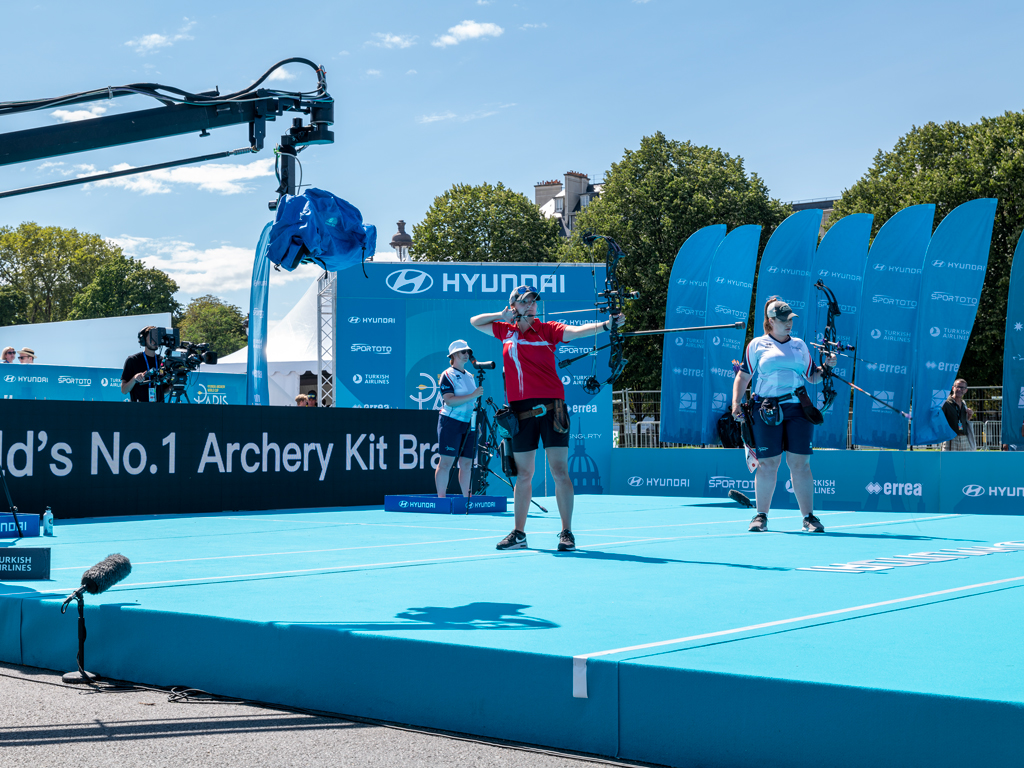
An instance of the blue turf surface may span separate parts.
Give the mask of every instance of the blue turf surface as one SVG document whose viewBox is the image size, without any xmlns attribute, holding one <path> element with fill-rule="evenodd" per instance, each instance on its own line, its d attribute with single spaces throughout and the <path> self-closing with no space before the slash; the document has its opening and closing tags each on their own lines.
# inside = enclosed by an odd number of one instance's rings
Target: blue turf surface
<svg viewBox="0 0 1024 768">
<path fill-rule="evenodd" d="M 205 617 L 218 622 L 240 660 L 250 652 L 265 662 L 278 642 L 281 665 L 302 664 L 293 647 L 364 649 L 370 637 L 420 642 L 417 647 L 381 642 L 366 663 L 397 665 L 394 680 L 414 678 L 417 654 L 452 671 L 482 676 L 471 684 L 490 688 L 502 665 L 536 657 L 535 706 L 575 728 L 617 717 L 621 736 L 561 745 L 678 764 L 688 758 L 726 765 L 711 741 L 674 754 L 672 743 L 651 746 L 652 717 L 630 728 L 630 701 L 666 696 L 662 712 L 693 706 L 707 680 L 729 676 L 741 688 L 708 707 L 743 708 L 732 696 L 757 700 L 756 680 L 772 681 L 771 702 L 784 683 L 830 686 L 1011 703 L 1010 722 L 1024 713 L 1024 667 L 1019 660 L 1019 635 L 1024 617 L 1024 552 L 1006 552 L 868 573 L 809 572 L 798 568 L 1024 540 L 1024 517 L 820 512 L 827 534 L 803 534 L 796 511 L 773 512 L 767 534 L 747 533 L 751 511 L 716 502 L 645 497 L 578 497 L 574 525 L 579 552 L 557 553 L 558 517 L 532 514 L 527 526 L 531 549 L 498 553 L 493 546 L 511 529 L 511 515 L 452 516 L 385 512 L 369 508 L 57 521 L 55 537 L 24 542 L 53 547 L 52 581 L 0 584 L 0 659 L 56 668 L 73 668 L 75 622 L 57 609 L 86 568 L 117 551 L 134 564 L 130 578 L 101 596 L 88 596 L 87 667 L 102 674 L 158 682 L 231 687 L 234 673 L 203 667 Z M 764 628 L 601 656 L 588 660 L 589 699 L 572 698 L 572 657 L 792 619 L 903 598 L 909 601 Z M 430 710 L 436 680 L 397 697 L 380 690 L 366 712 L 357 711 L 358 698 L 327 702 L 348 712 L 411 722 L 410 695 Z M 424 724 L 553 744 L 555 740 L 523 723 L 503 731 L 485 705 L 475 705 L 481 723 L 456 727 L 445 717 Z M 244 636 L 241 621 L 262 627 L 250 650 Z M 165 653 L 164 667 L 145 666 L 138 656 Z M 295 694 L 308 707 L 322 700 L 308 688 Z M 155 669 L 195 678 L 161 681 Z M 116 654 L 105 647 L 107 641 L 127 644 Z M 929 597 L 923 595 L 964 587 L 971 589 Z M 263 698 L 287 697 L 277 689 Z M 244 692 L 258 698 L 258 685 Z"/>
</svg>

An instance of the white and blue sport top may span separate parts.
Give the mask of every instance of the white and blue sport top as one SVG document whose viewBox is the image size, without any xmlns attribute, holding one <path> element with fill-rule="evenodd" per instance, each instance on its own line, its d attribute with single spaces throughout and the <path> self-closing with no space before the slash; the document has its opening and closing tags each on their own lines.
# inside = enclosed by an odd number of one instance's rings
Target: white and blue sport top
<svg viewBox="0 0 1024 768">
<path fill-rule="evenodd" d="M 806 382 L 814 370 L 809 349 L 802 340 L 794 337 L 785 342 L 779 342 L 769 334 L 752 339 L 747 346 L 741 368 L 744 373 L 756 375 L 754 394 L 760 397 L 777 397 L 791 393 Z"/>
<path fill-rule="evenodd" d="M 439 387 L 442 398 L 441 414 L 463 422 L 470 422 L 475 405 L 475 401 L 471 400 L 456 406 L 452 406 L 443 401 L 443 394 L 450 393 L 459 396 L 471 394 L 476 388 L 474 376 L 468 372 L 461 372 L 454 367 L 450 367 L 440 375 Z"/>
</svg>

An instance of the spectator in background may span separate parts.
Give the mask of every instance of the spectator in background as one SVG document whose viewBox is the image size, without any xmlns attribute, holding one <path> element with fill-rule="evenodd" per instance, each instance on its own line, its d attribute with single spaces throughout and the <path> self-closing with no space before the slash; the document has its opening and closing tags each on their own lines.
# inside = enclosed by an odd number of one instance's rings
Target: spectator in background
<svg viewBox="0 0 1024 768">
<path fill-rule="evenodd" d="M 301 394 L 296 395 L 294 399 L 297 407 L 309 407 L 308 399 L 306 395 L 299 393 Z"/>
<path fill-rule="evenodd" d="M 973 428 L 970 420 L 973 416 L 973 410 L 964 404 L 963 399 L 968 387 L 965 379 L 958 378 L 954 383 L 951 393 L 943 405 L 942 410 L 951 429 L 956 432 L 956 438 L 943 444 L 943 450 L 952 451 L 977 451 Z"/>
<path fill-rule="evenodd" d="M 0 355 L 0 363 L 13 363 L 16 355 L 16 351 L 13 346 L 8 346 L 3 349 L 2 355 Z"/>
<path fill-rule="evenodd" d="M 23 347 L 18 354 L 19 363 L 24 364 L 34 364 L 35 352 L 31 348 Z"/>
<path fill-rule="evenodd" d="M 318 399 L 317 390 L 313 389 L 308 391 L 306 396 L 308 401 L 307 406 L 310 407 L 318 407 Z"/>
</svg>

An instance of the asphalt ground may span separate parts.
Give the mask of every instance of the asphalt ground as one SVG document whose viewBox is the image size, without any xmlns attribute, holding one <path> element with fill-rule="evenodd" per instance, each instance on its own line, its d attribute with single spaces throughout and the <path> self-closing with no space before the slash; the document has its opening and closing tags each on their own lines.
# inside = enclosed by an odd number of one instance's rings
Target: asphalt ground
<svg viewBox="0 0 1024 768">
<path fill-rule="evenodd" d="M 0 764 L 5 768 L 112 768 L 116 766 L 194 766 L 231 768 L 345 766 L 422 766 L 459 768 L 471 766 L 495 766 L 501 768 L 578 768 L 589 765 L 636 765 L 553 752 L 524 745 L 511 746 L 458 735 L 309 715 L 252 705 L 201 701 L 170 702 L 166 691 L 134 690 L 99 692 L 88 687 L 64 685 L 60 672 L 0 663 Z"/>
</svg>

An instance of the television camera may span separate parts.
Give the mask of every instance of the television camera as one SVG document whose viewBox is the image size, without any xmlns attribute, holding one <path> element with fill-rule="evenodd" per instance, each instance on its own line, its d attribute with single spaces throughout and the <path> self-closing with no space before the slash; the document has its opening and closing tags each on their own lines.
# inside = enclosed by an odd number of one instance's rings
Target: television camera
<svg viewBox="0 0 1024 768">
<path fill-rule="evenodd" d="M 169 388 L 169 402 L 180 402 L 182 398 L 190 402 L 186 390 L 188 382 L 188 374 L 197 370 L 201 364 L 217 364 L 217 356 L 208 343 L 181 342 L 179 328 L 152 328 L 145 334 L 140 334 L 140 343 L 145 347 L 148 341 L 151 346 L 164 349 L 163 355 L 156 370 L 150 372 L 146 379 L 147 383 Z"/>
</svg>

